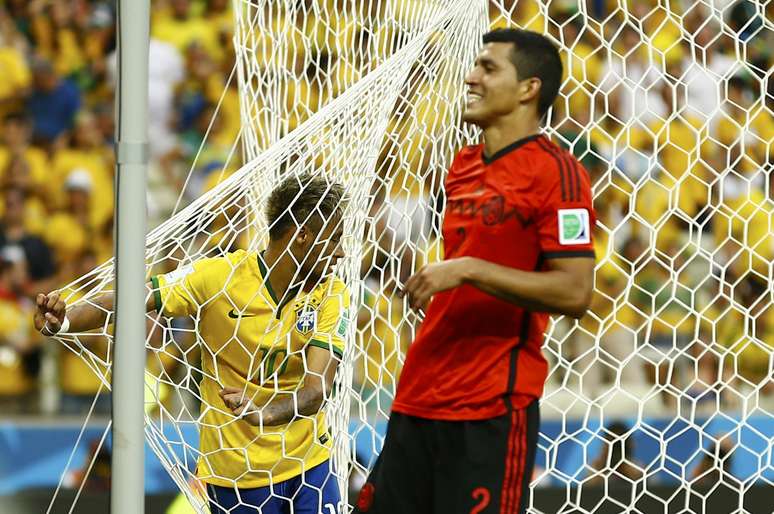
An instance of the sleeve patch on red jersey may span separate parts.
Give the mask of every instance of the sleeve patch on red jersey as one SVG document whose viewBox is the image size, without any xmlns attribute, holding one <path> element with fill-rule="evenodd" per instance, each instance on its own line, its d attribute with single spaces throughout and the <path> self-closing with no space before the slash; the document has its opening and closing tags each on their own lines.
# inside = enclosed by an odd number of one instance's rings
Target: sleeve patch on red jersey
<svg viewBox="0 0 774 514">
<path fill-rule="evenodd" d="M 590 243 L 590 230 L 589 213 L 587 209 L 579 208 L 573 209 L 559 209 L 557 218 L 558 224 L 559 243 L 562 245 L 571 245 L 586 244 Z"/>
</svg>

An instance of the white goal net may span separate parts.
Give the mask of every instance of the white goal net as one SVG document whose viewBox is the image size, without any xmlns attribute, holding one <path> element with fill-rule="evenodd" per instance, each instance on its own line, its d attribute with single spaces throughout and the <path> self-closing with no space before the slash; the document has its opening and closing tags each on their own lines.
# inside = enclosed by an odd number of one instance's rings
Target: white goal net
<svg viewBox="0 0 774 514">
<path fill-rule="evenodd" d="M 205 258 L 227 263 L 226 279 L 205 298 L 194 297 L 184 315 L 148 314 L 146 438 L 196 512 L 208 512 L 209 499 L 195 471 L 209 470 L 204 480 L 237 487 L 260 475 L 274 486 L 289 460 L 303 470 L 307 457 L 292 452 L 292 424 L 305 421 L 322 438 L 343 497 L 333 512 L 348 512 L 347 491 L 361 483 L 380 448 L 404 356 L 419 322 L 397 292 L 402 282 L 423 264 L 442 258 L 443 178 L 455 152 L 478 139 L 478 130 L 460 123 L 464 83 L 485 32 L 495 27 L 520 26 L 551 35 L 563 54 L 566 78 L 544 131 L 571 150 L 591 173 L 598 219 L 595 235 L 597 262 L 595 295 L 590 312 L 578 322 L 554 317 L 543 348 L 551 367 L 541 408 L 542 424 L 530 512 L 594 512 L 600 507 L 641 512 L 704 512 L 716 492 L 730 493 L 739 512 L 753 512 L 745 492 L 774 481 L 771 447 L 774 430 L 772 259 L 774 255 L 772 181 L 774 126 L 771 89 L 772 2 L 679 1 L 675 2 L 451 0 L 234 0 L 236 66 L 242 123 L 239 143 L 244 164 L 148 235 L 148 278 L 165 274 L 171 283 Z M 344 345 L 334 387 L 323 406 L 324 418 L 298 412 L 294 421 L 280 427 L 240 427 L 250 445 L 271 439 L 276 463 L 256 465 L 247 449 L 228 446 L 235 424 L 246 423 L 204 389 L 225 385 L 223 362 L 237 354 L 246 371 L 244 396 L 268 401 L 295 394 L 304 383 L 281 378 L 283 365 L 309 375 L 303 352 L 262 324 L 260 345 L 241 340 L 239 327 L 216 345 L 203 334 L 209 306 L 226 300 L 239 312 L 246 302 L 231 296 L 231 276 L 266 247 L 270 228 L 264 215 L 268 196 L 285 179 L 304 175 L 343 184 L 348 199 L 341 218 L 330 217 L 319 242 L 341 227 L 343 256 L 335 271 L 348 288 L 338 301 Z M 63 338 L 109 386 L 110 348 L 112 325 Z M 113 263 L 109 261 L 67 288 L 69 303 L 88 302 L 113 287 Z M 218 472 L 219 452 L 243 454 L 244 474 Z M 557 491 L 543 504 L 538 493 L 543 487 Z M 205 434 L 222 442 L 220 449 L 204 445 Z M 292 502 L 292 495 L 278 489 L 271 494 Z M 296 307 L 302 313 L 312 300 L 305 296 Z M 294 230 L 307 221 L 294 219 Z"/>
</svg>

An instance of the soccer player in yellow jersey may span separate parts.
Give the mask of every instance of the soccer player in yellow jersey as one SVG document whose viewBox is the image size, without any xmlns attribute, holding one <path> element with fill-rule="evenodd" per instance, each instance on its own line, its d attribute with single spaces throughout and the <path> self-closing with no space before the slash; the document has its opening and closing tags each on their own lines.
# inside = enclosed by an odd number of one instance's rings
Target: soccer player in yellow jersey
<svg viewBox="0 0 774 514">
<path fill-rule="evenodd" d="M 269 245 L 261 253 L 238 251 L 220 257 L 201 259 L 164 275 L 154 276 L 148 284 L 147 310 L 170 316 L 195 316 L 202 347 L 202 411 L 200 426 L 200 454 L 196 475 L 206 484 L 212 514 L 340 512 L 339 488 L 329 466 L 330 438 L 321 406 L 330 394 L 338 362 L 342 355 L 348 320 L 349 293 L 343 282 L 330 273 L 341 256 L 343 188 L 320 177 L 304 175 L 284 180 L 270 195 L 266 211 L 269 225 Z M 106 294 L 68 309 L 57 292 L 38 296 L 35 327 L 47 336 L 60 331 L 80 332 L 105 325 L 113 308 L 113 294 Z"/>
</svg>

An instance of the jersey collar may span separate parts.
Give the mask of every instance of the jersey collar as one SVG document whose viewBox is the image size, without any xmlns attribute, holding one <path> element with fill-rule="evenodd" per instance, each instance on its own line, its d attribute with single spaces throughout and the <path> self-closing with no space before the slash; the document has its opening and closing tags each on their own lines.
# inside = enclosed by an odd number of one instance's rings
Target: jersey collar
<svg viewBox="0 0 774 514">
<path fill-rule="evenodd" d="M 278 307 L 276 316 L 279 320 L 283 308 L 295 298 L 301 289 L 301 285 L 287 290 L 282 300 L 278 299 L 269 281 L 269 271 L 264 259 L 264 251 L 262 251 L 257 254 L 257 263 L 264 285 L 268 292 L 271 298 Z"/>
<path fill-rule="evenodd" d="M 518 140 L 501 149 L 490 157 L 487 157 L 484 153 L 483 146 L 482 149 L 482 159 L 485 164 L 490 164 L 501 157 L 507 154 L 516 150 L 527 143 L 536 139 L 543 136 L 539 133 L 538 133 Z"/>
</svg>

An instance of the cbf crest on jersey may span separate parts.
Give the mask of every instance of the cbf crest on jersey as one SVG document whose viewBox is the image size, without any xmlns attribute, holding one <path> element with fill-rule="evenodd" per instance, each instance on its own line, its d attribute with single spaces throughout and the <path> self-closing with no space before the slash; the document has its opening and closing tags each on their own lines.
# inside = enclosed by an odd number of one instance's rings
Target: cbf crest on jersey
<svg viewBox="0 0 774 514">
<path fill-rule="evenodd" d="M 317 321 L 317 310 L 312 307 L 313 306 L 308 306 L 303 306 L 296 310 L 296 330 L 302 334 L 306 334 L 315 330 Z"/>
</svg>

